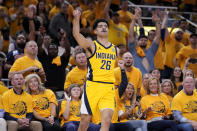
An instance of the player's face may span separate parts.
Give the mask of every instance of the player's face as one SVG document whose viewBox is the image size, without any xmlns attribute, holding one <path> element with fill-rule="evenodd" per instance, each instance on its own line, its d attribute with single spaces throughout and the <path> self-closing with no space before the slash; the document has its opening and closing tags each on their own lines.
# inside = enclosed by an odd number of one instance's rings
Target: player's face
<svg viewBox="0 0 197 131">
<path fill-rule="evenodd" d="M 22 89 L 23 84 L 24 80 L 24 79 L 22 74 L 14 74 L 12 81 L 12 84 L 14 88 L 18 89 Z"/>
<path fill-rule="evenodd" d="M 28 85 L 31 91 L 34 92 L 38 91 L 38 87 L 39 83 L 37 79 L 37 78 L 34 77 L 30 79 L 28 83 Z"/>
<path fill-rule="evenodd" d="M 149 85 L 148 89 L 149 87 L 150 93 L 155 94 L 157 94 L 159 87 L 156 79 L 154 79 L 150 81 L 148 87 Z"/>
<path fill-rule="evenodd" d="M 183 87 L 185 91 L 185 92 L 191 94 L 195 87 L 195 82 L 193 78 L 191 77 L 186 77 L 183 82 Z"/>
<path fill-rule="evenodd" d="M 127 67 L 131 67 L 133 64 L 133 56 L 128 52 L 124 54 L 123 57 L 124 65 Z"/>
<path fill-rule="evenodd" d="M 79 87 L 74 87 L 73 89 L 72 87 L 71 93 L 71 97 L 77 98 L 77 100 L 80 96 L 81 92 L 81 88 Z"/>
<path fill-rule="evenodd" d="M 153 70 L 151 74 L 152 76 L 157 78 L 160 79 L 160 71 L 158 70 Z"/>
<path fill-rule="evenodd" d="M 174 72 L 173 73 L 175 78 L 177 78 L 181 77 L 181 71 L 180 67 L 175 67 Z"/>
<path fill-rule="evenodd" d="M 162 85 L 163 91 L 164 93 L 169 94 L 171 93 L 172 89 L 170 82 L 167 82 L 167 81 Z"/>
<path fill-rule="evenodd" d="M 95 33 L 99 36 L 107 36 L 108 34 L 108 27 L 107 23 L 103 22 L 99 22 L 95 31 Z"/>
<path fill-rule="evenodd" d="M 87 59 L 85 53 L 80 53 L 76 55 L 76 61 L 78 65 L 78 66 L 82 66 L 86 65 L 87 61 Z"/>
<path fill-rule="evenodd" d="M 125 89 L 126 97 L 129 99 L 131 99 L 133 95 L 134 91 L 134 87 L 132 85 L 128 84 L 126 90 Z"/>
</svg>

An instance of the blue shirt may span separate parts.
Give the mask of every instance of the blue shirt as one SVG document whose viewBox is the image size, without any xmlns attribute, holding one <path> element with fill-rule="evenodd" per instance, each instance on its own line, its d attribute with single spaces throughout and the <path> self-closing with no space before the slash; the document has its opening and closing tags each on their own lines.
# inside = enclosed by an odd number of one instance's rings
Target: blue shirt
<svg viewBox="0 0 197 131">
<path fill-rule="evenodd" d="M 148 69 L 150 70 L 146 70 L 146 69 L 142 63 L 142 61 L 144 57 L 140 57 L 137 53 L 136 46 L 135 42 L 131 43 L 128 44 L 128 49 L 131 53 L 133 56 L 134 62 L 134 66 L 138 68 L 139 68 L 143 75 L 150 72 L 154 67 L 154 57 L 158 49 L 159 45 L 160 44 L 156 44 L 154 40 L 152 44 L 150 47 L 151 48 L 146 49 L 145 52 L 144 52 L 149 63 L 150 68 Z"/>
</svg>

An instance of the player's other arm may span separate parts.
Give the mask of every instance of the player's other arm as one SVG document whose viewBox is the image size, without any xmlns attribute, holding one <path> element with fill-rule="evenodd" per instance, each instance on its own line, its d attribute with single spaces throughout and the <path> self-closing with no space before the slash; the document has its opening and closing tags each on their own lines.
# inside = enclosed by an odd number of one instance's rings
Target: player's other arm
<svg viewBox="0 0 197 131">
<path fill-rule="evenodd" d="M 79 24 L 80 20 L 81 13 L 80 11 L 76 9 L 76 10 L 73 11 L 73 17 L 74 15 L 73 24 L 73 35 L 76 41 L 77 41 L 80 46 L 86 50 L 86 49 L 91 48 L 93 52 L 93 50 L 94 46 L 92 45 L 94 45 L 92 40 L 86 39 L 80 32 L 80 22 Z"/>
</svg>

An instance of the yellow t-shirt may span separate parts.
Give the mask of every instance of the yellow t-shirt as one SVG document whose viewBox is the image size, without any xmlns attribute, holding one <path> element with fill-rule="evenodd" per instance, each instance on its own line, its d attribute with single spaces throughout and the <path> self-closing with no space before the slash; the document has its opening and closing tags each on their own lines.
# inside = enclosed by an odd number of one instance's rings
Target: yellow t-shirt
<svg viewBox="0 0 197 131">
<path fill-rule="evenodd" d="M 164 93 L 161 94 L 164 95 L 168 98 L 170 105 L 172 103 L 173 97 Z"/>
<path fill-rule="evenodd" d="M 115 47 L 112 43 L 110 46 L 106 47 L 105 47 L 98 41 L 95 40 L 94 42 L 95 46 L 95 51 L 93 55 L 88 58 L 87 66 L 88 68 L 88 72 L 87 79 L 91 81 L 97 81 L 110 83 L 114 83 L 115 81 L 114 73 L 114 69 L 115 61 L 117 57 L 117 52 Z"/>
<path fill-rule="evenodd" d="M 144 96 L 141 100 L 141 105 L 143 113 L 147 108 L 151 107 L 152 109 L 152 111 L 148 111 L 146 115 L 147 115 L 146 119 L 147 121 L 153 119 L 151 118 L 160 117 L 166 115 L 171 114 L 169 101 L 167 97 L 165 95 L 159 94 L 161 95 L 155 96 L 148 95 Z"/>
<path fill-rule="evenodd" d="M 14 5 L 14 0 L 6 0 L 5 3 L 5 5 L 9 8 L 13 7 Z"/>
<path fill-rule="evenodd" d="M 2 96 L 0 94 L 0 109 L 5 109 L 3 107 L 2 100 Z"/>
<path fill-rule="evenodd" d="M 146 91 L 143 86 L 140 88 L 140 94 L 141 98 L 145 96 L 146 96 Z"/>
<path fill-rule="evenodd" d="M 164 65 L 165 65 L 171 68 L 174 68 L 174 62 L 173 64 L 174 58 L 175 57 L 177 52 L 184 46 L 181 42 L 178 42 L 175 38 L 174 34 L 169 34 L 165 40 L 165 46 L 166 52 L 164 58 Z"/>
<path fill-rule="evenodd" d="M 121 99 L 119 97 L 119 92 L 117 87 L 115 90 L 115 108 L 111 122 L 114 123 L 118 123 L 118 113 L 120 101 Z M 96 123 L 97 124 L 100 122 Z"/>
<path fill-rule="evenodd" d="M 182 40 L 181 39 L 182 42 L 185 46 L 190 45 L 190 34 L 188 32 L 184 32 Z"/>
<path fill-rule="evenodd" d="M 131 100 L 125 100 L 124 102 L 122 99 L 118 105 L 119 107 L 118 106 L 119 111 L 118 109 L 118 114 L 128 112 L 126 111 L 131 110 L 131 106 L 132 108 L 130 101 Z M 136 120 L 137 118 L 135 114 L 136 114 L 138 108 L 133 107 L 135 108 L 132 109 L 131 116 L 130 117 L 126 119 L 120 120 L 120 122 L 126 122 L 130 120 Z"/>
<path fill-rule="evenodd" d="M 58 105 L 55 94 L 51 91 L 51 90 L 47 89 L 43 92 L 45 93 L 41 93 L 37 95 L 32 95 L 33 101 L 33 108 L 38 114 L 39 115 L 43 117 L 49 117 L 51 114 L 51 105 L 49 104 L 53 103 L 57 106 Z"/>
<path fill-rule="evenodd" d="M 195 49 L 191 48 L 190 44 L 189 46 L 186 46 L 180 49 L 180 51 L 176 54 L 176 58 L 178 61 L 179 66 L 180 64 L 181 69 L 183 69 L 185 64 L 185 62 L 187 58 L 193 58 L 197 59 L 197 49 Z M 191 69 L 193 70 L 193 71 L 196 75 L 197 77 L 197 68 L 196 67 Z M 189 64 L 189 65 L 193 66 L 192 65 L 196 66 L 196 64 Z"/>
<path fill-rule="evenodd" d="M 95 2 L 95 11 L 96 19 L 99 19 L 104 18 L 104 12 L 103 11 L 106 4 L 107 0 L 103 0 L 102 3 L 98 3 L 98 1 Z"/>
<path fill-rule="evenodd" d="M 171 107 L 171 110 L 181 111 L 181 112 L 183 116 L 184 117 L 190 120 L 196 121 L 197 123 L 197 93 L 195 90 L 193 94 L 194 95 L 189 96 L 185 94 L 183 90 L 179 92 L 173 99 Z"/>
<path fill-rule="evenodd" d="M 55 6 L 50 10 L 49 15 L 49 19 L 51 20 L 54 15 L 60 12 L 60 8 L 59 8 Z"/>
<path fill-rule="evenodd" d="M 131 12 L 127 11 L 119 10 L 118 12 L 120 19 L 120 23 L 126 26 L 129 31 L 130 23 L 131 23 L 133 18 L 133 14 Z"/>
<path fill-rule="evenodd" d="M 156 68 L 163 70 L 164 69 L 164 65 L 162 52 L 163 48 L 163 43 L 161 40 L 157 51 L 154 57 L 154 64 Z M 149 39 L 148 41 L 147 48 L 149 48 L 152 44 L 152 43 Z"/>
<path fill-rule="evenodd" d="M 17 59 L 12 66 L 10 70 L 10 72 L 14 72 L 21 71 L 32 66 L 39 67 L 37 68 L 42 68 L 43 69 L 42 65 L 39 61 L 35 59 L 35 60 L 32 59 L 27 56 L 23 56 L 23 57 Z M 25 77 L 29 74 L 33 73 L 31 72 L 26 72 L 22 75 Z"/>
<path fill-rule="evenodd" d="M 95 15 L 96 16 L 95 12 L 90 10 L 85 10 L 87 11 L 83 11 L 81 18 L 82 21 L 81 21 L 84 27 L 88 26 L 87 25 L 87 22 L 89 22 L 91 28 L 93 24 L 94 23 L 96 19 Z"/>
<path fill-rule="evenodd" d="M 38 3 L 38 0 L 23 0 L 23 4 L 26 8 L 27 7 L 32 4 L 34 4 L 36 7 Z"/>
<path fill-rule="evenodd" d="M 88 5 L 84 4 L 81 0 L 77 0 L 77 1 L 79 4 L 80 8 L 84 11 L 88 10 Z"/>
<path fill-rule="evenodd" d="M 18 16 L 17 16 L 15 20 L 11 20 L 10 23 L 10 34 L 11 36 L 15 36 L 16 32 L 23 29 L 23 24 L 22 26 L 23 18 L 25 16 L 20 15 Z M 10 8 L 9 7 L 8 16 L 10 17 L 15 14 L 16 14 L 19 8 L 15 9 L 14 7 Z M 25 12 L 27 12 L 27 10 L 25 7 Z"/>
<path fill-rule="evenodd" d="M 115 24 L 111 19 L 109 22 L 109 31 L 108 40 L 115 45 L 122 44 L 126 45 L 127 44 L 128 30 L 126 26 L 120 23 L 119 24 Z"/>
<path fill-rule="evenodd" d="M 0 95 L 3 95 L 3 93 L 9 90 L 4 84 L 4 83 L 0 81 Z"/>
<path fill-rule="evenodd" d="M 85 83 L 87 74 L 87 68 L 83 70 L 78 68 L 77 66 L 74 68 L 67 74 L 66 79 L 64 85 L 64 90 L 69 88 L 72 84 L 79 84 L 81 86 Z"/>
<path fill-rule="evenodd" d="M 65 100 L 63 100 L 61 104 L 61 109 L 59 115 L 61 119 L 61 124 L 59 125 L 63 126 L 63 124 L 71 121 L 80 121 L 80 114 L 81 100 L 79 101 L 71 101 L 70 104 L 69 112 L 69 116 L 68 120 L 65 120 L 63 116 L 64 111 L 65 112 L 67 101 Z"/>
<path fill-rule="evenodd" d="M 137 91 L 137 89 L 142 87 L 142 75 L 141 71 L 137 68 L 133 66 L 131 68 L 131 72 L 126 71 L 126 73 L 128 81 L 129 82 L 134 84 L 135 91 Z M 119 67 L 118 67 L 114 69 L 115 83 L 113 83 L 117 86 L 120 85 L 121 81 L 121 71 Z"/>
<path fill-rule="evenodd" d="M 12 117 L 16 118 L 20 118 L 20 119 L 24 117 L 26 118 L 26 114 L 28 113 L 32 113 L 33 112 L 32 101 L 32 96 L 27 93 L 24 90 L 23 93 L 21 95 L 17 95 L 14 91 L 15 90 L 11 89 L 10 90 L 4 93 L 2 97 L 3 106 L 6 113 L 7 111 Z"/>
</svg>

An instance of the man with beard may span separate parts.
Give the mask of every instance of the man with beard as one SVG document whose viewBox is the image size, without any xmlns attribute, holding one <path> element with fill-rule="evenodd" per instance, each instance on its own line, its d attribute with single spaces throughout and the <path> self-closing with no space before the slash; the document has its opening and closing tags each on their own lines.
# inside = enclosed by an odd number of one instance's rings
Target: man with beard
<svg viewBox="0 0 197 131">
<path fill-rule="evenodd" d="M 133 83 L 134 87 L 136 91 L 138 97 L 140 94 L 140 89 L 142 86 L 142 74 L 139 69 L 133 66 L 133 57 L 131 53 L 129 52 L 125 52 L 127 53 L 124 53 L 122 58 L 124 62 L 124 65 L 127 77 L 129 83 Z M 114 69 L 115 79 L 115 86 L 119 86 L 121 82 L 121 71 L 120 67 L 118 67 Z"/>
<path fill-rule="evenodd" d="M 134 30 L 135 23 L 141 16 L 141 12 L 139 8 L 135 9 L 135 13 L 134 18 L 132 21 L 129 32 L 129 41 L 128 50 L 132 53 L 135 63 L 134 61 L 134 66 L 138 68 L 139 68 L 142 73 L 143 74 L 147 73 L 154 68 L 154 57 L 157 51 L 159 45 L 160 39 L 160 30 L 159 19 L 156 13 L 153 13 L 153 21 L 155 22 L 156 26 L 156 35 L 152 44 L 150 47 L 151 48 L 146 49 L 148 39 L 147 36 L 143 35 L 139 36 L 136 44 L 136 41 L 135 43 Z"/>
<path fill-rule="evenodd" d="M 16 46 L 15 50 L 13 50 L 7 54 L 7 59 L 4 69 L 9 71 L 9 70 L 15 61 L 17 59 L 23 56 L 24 56 L 24 50 L 26 42 L 26 39 L 24 34 L 20 33 L 18 35 L 17 33 L 16 40 Z"/>
<path fill-rule="evenodd" d="M 48 54 L 47 55 L 44 51 L 43 53 L 38 55 L 38 57 L 43 66 L 44 70 L 46 74 L 46 81 L 45 86 L 50 89 L 54 91 L 62 91 L 64 90 L 65 73 L 65 69 L 68 63 L 70 55 L 70 45 L 67 39 L 68 38 L 62 37 L 60 41 L 60 43 L 64 42 L 66 47 L 65 46 L 65 51 L 63 55 L 62 56 L 58 56 L 58 47 L 57 45 L 52 43 L 48 45 L 48 49 L 47 50 Z M 59 75 L 54 75 L 54 74 L 58 74 Z M 63 96 L 63 91 L 62 93 Z"/>
</svg>

